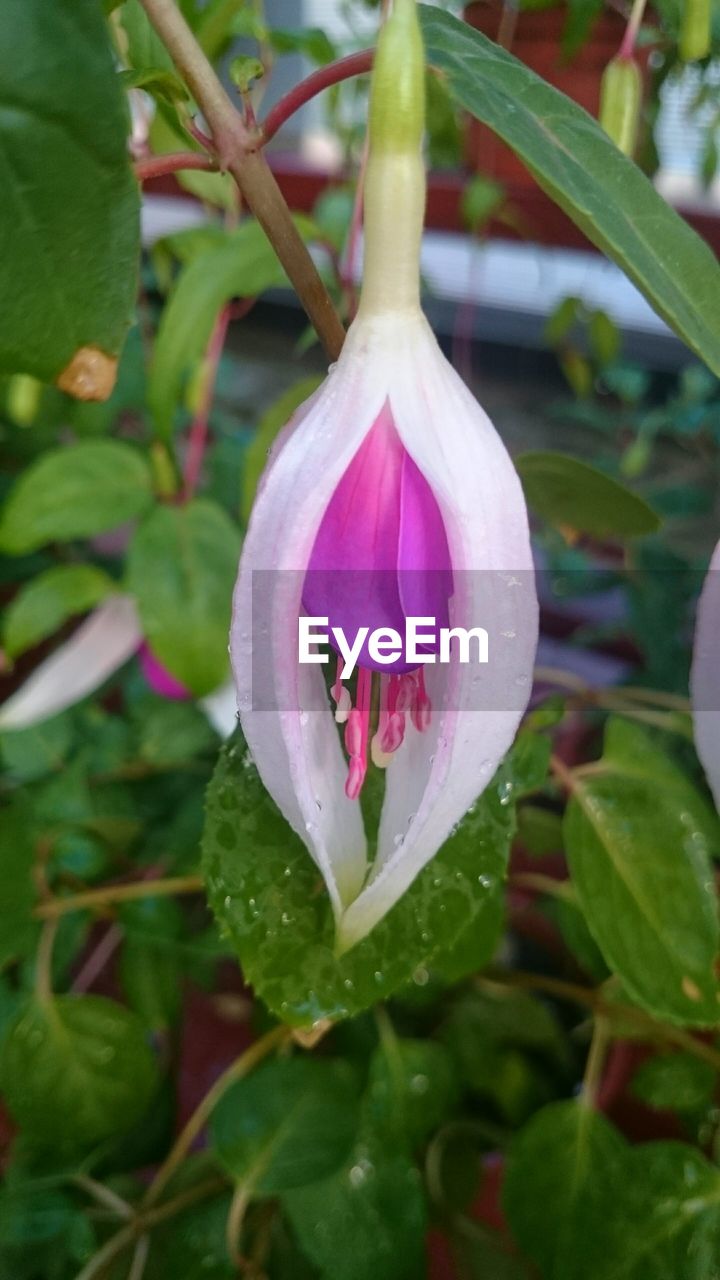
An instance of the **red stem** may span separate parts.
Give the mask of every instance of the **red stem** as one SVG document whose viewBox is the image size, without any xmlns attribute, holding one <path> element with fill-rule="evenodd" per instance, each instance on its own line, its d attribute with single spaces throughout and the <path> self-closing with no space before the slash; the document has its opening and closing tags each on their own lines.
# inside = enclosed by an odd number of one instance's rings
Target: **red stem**
<svg viewBox="0 0 720 1280">
<path fill-rule="evenodd" d="M 232 313 L 230 305 L 226 305 L 219 314 L 209 341 L 206 354 L 207 365 L 200 404 L 190 428 L 187 451 L 184 468 L 184 491 L 186 500 L 190 500 L 195 492 L 199 478 L 208 436 L 209 419 L 218 367 Z"/>
<path fill-rule="evenodd" d="M 270 110 L 261 128 L 262 143 L 269 141 L 286 121 L 299 109 L 327 87 L 357 75 L 369 72 L 372 67 L 375 49 L 367 49 L 347 56 L 335 62 L 320 68 L 297 85 Z"/>
<path fill-rule="evenodd" d="M 181 152 L 147 157 L 136 162 L 134 169 L 138 181 L 142 183 L 150 179 L 167 175 L 180 170 L 194 170 L 215 171 L 217 166 L 214 160 L 209 156 L 201 153 L 189 152 Z"/>
</svg>

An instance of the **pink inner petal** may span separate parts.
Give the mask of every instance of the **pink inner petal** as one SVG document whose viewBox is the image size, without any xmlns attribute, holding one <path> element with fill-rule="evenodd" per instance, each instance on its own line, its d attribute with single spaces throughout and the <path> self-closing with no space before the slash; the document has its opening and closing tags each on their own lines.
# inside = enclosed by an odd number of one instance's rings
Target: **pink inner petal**
<svg viewBox="0 0 720 1280">
<path fill-rule="evenodd" d="M 312 551 L 303 589 L 303 607 L 312 616 L 328 617 L 330 627 L 341 627 L 350 640 L 361 627 L 394 629 L 404 636 L 406 616 L 433 617 L 439 626 L 447 625 L 448 599 L 452 591 L 452 577 L 447 540 L 440 510 L 427 482 L 404 449 L 386 404 L 342 477 L 323 516 Z M 364 645 L 359 661 L 361 666 L 383 672 L 402 672 L 411 668 L 400 658 L 388 664 L 375 663 Z"/>
</svg>

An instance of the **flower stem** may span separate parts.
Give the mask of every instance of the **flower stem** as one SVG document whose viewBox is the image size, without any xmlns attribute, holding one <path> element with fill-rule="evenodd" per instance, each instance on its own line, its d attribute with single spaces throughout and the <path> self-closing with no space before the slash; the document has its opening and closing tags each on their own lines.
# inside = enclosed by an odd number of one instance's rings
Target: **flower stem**
<svg viewBox="0 0 720 1280">
<path fill-rule="evenodd" d="M 272 107 L 261 127 L 262 141 L 266 142 L 273 138 L 283 124 L 303 106 L 326 88 L 358 75 L 371 71 L 375 49 L 367 49 L 349 55 L 318 69 L 291 90 Z"/>
<path fill-rule="evenodd" d="M 595 1107 L 610 1038 L 608 1023 L 604 1016 L 597 1014 L 594 1020 L 592 1037 L 586 1063 L 580 1098 L 582 1104 L 591 1109 Z"/>
<path fill-rule="evenodd" d="M 231 1084 L 243 1078 L 271 1052 L 290 1039 L 291 1029 L 283 1025 L 278 1025 L 254 1043 L 228 1067 L 203 1098 L 177 1138 L 170 1152 L 156 1174 L 143 1201 L 145 1207 L 154 1204 L 205 1125 L 215 1106 Z"/>
<path fill-rule="evenodd" d="M 232 312 L 228 304 L 220 311 L 208 344 L 201 392 L 198 405 L 190 429 L 184 471 L 185 500 L 192 498 L 198 483 L 207 440 L 210 414 L 219 364 L 225 343 Z"/>
<path fill-rule="evenodd" d="M 47 920 L 53 920 L 68 913 L 80 910 L 101 908 L 120 902 L 143 898 L 202 892 L 204 885 L 202 878 L 196 874 L 182 877 L 169 877 L 148 881 L 139 881 L 126 884 L 115 884 L 65 897 L 57 897 L 37 905 L 34 910 L 34 916 Z"/>
<path fill-rule="evenodd" d="M 646 0 L 634 0 L 631 13 L 619 52 L 619 57 L 623 59 L 631 59 L 634 55 L 637 36 L 642 22 L 646 5 Z"/>
<path fill-rule="evenodd" d="M 239 113 L 191 31 L 174 0 L 140 0 L 154 29 L 164 44 L 202 111 L 211 133 L 220 168 L 231 172 L 247 204 L 264 230 L 300 299 L 330 358 L 336 359 L 344 343 L 344 328 L 264 157 L 258 149 L 260 139 L 248 131 Z"/>
<path fill-rule="evenodd" d="M 150 156 L 137 161 L 134 166 L 135 175 L 140 183 L 156 177 L 160 177 L 183 170 L 217 171 L 217 164 L 211 156 L 200 152 L 178 152 L 154 156 Z"/>
</svg>

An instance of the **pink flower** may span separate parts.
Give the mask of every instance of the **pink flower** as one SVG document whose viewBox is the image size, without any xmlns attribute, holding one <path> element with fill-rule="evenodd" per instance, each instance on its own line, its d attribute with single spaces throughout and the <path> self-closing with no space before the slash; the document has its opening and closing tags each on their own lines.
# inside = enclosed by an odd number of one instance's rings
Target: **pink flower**
<svg viewBox="0 0 720 1280">
<path fill-rule="evenodd" d="M 340 358 L 312 403 L 298 412 L 294 427 L 268 467 L 246 539 L 235 596 L 231 648 L 243 731 L 263 781 L 288 821 L 303 839 L 325 879 L 338 923 L 340 947 L 347 948 L 362 938 L 402 895 L 490 780 L 511 743 L 529 695 L 537 632 L 537 608 L 525 506 L 517 474 L 492 424 L 445 359 L 418 308 L 395 314 L 358 314 Z M 406 616 L 431 616 L 452 626 L 484 626 L 491 632 L 489 665 L 436 664 L 384 673 L 362 652 L 355 695 L 336 678 L 333 713 L 320 666 L 298 663 L 298 617 L 302 611 L 323 616 L 352 633 L 357 625 L 401 627 Z M 358 796 L 371 760 L 388 767 L 375 861 L 370 868 Z M 264 634 L 253 634 L 252 615 L 260 600 Z M 372 717 L 373 685 L 379 685 L 377 724 Z M 344 723 L 344 751 L 335 719 Z"/>
</svg>

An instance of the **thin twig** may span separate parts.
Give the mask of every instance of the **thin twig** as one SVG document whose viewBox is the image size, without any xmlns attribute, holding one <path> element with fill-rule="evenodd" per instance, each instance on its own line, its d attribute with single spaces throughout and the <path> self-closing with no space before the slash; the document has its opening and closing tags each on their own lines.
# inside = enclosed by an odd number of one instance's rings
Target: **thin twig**
<svg viewBox="0 0 720 1280">
<path fill-rule="evenodd" d="M 226 305 L 221 310 L 217 318 L 208 344 L 203 373 L 203 382 L 198 405 L 190 429 L 184 469 L 184 484 L 186 501 L 193 496 L 199 480 L 208 434 L 210 413 L 221 355 L 224 348 L 232 312 L 230 305 Z"/>
<path fill-rule="evenodd" d="M 52 955 L 58 924 L 56 920 L 47 920 L 42 929 L 36 955 L 35 972 L 35 994 L 39 1003 L 46 1006 L 51 1003 L 53 994 L 52 983 Z"/>
<path fill-rule="evenodd" d="M 290 1039 L 291 1033 L 288 1027 L 279 1025 L 255 1042 L 227 1068 L 204 1097 L 178 1136 L 170 1152 L 156 1173 L 143 1202 L 146 1207 L 155 1203 L 164 1188 L 202 1130 L 214 1108 L 230 1085 L 244 1077 L 271 1052 Z"/>
<path fill-rule="evenodd" d="M 136 178 L 142 183 L 151 179 L 164 176 L 185 170 L 217 171 L 217 162 L 210 156 L 200 152 L 182 152 L 146 157 L 135 162 L 134 169 Z"/>
<path fill-rule="evenodd" d="M 202 892 L 204 885 L 203 879 L 198 875 L 188 875 L 181 877 L 168 877 L 151 880 L 134 881 L 130 883 L 109 885 L 65 897 L 58 897 L 36 905 L 33 913 L 38 919 L 53 920 L 74 911 L 108 907 L 117 903 L 149 897 L 171 896 L 176 894 L 197 893 Z"/>
</svg>

